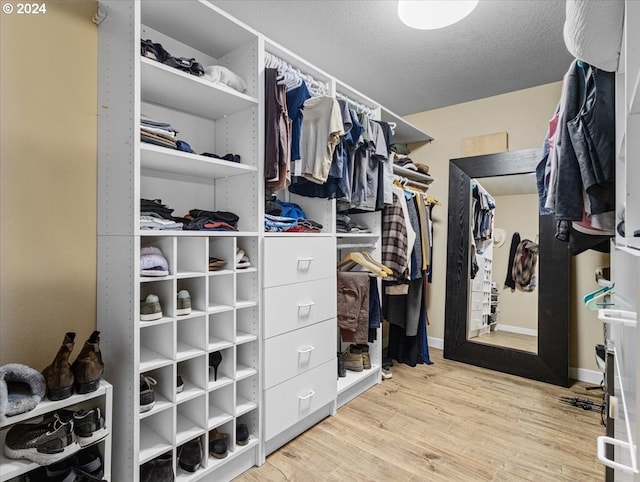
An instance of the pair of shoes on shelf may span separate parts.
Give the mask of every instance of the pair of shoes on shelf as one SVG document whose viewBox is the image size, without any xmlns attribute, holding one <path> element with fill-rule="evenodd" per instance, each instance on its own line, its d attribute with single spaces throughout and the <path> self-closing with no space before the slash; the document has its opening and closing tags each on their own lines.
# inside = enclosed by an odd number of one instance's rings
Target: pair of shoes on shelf
<svg viewBox="0 0 640 482">
<path fill-rule="evenodd" d="M 52 363 L 42 371 L 47 387 L 47 396 L 51 401 L 66 399 L 72 395 L 74 390 L 81 395 L 98 390 L 100 379 L 104 371 L 104 366 L 99 345 L 99 331 L 94 331 L 84 345 L 80 353 L 72 365 L 68 362 L 74 347 L 76 332 L 66 332 L 62 345 Z"/>
<path fill-rule="evenodd" d="M 219 432 L 216 428 L 209 433 L 209 453 L 215 458 L 221 459 L 226 457 L 228 454 L 228 433 Z"/>
<path fill-rule="evenodd" d="M 145 299 L 140 302 L 140 321 L 154 321 L 162 318 L 163 314 L 161 304 L 158 296 L 154 294 L 148 294 Z M 182 316 L 187 315 L 191 313 L 191 299 L 189 291 L 183 289 L 177 292 L 176 311 L 176 316 Z"/>
<path fill-rule="evenodd" d="M 34 423 L 20 423 L 13 426 L 7 431 L 4 446 L 4 452 L 7 457 L 13 459 L 26 459 L 41 465 L 49 465 L 60 461 L 76 453 L 81 449 L 107 436 L 108 432 L 100 408 L 97 407 L 87 411 L 83 410 L 78 411 L 62 410 L 49 415 Z"/>
<path fill-rule="evenodd" d="M 44 473 L 41 479 L 52 480 L 59 480 L 65 482 L 80 482 L 103 481 L 104 469 L 101 455 L 96 446 L 92 446 L 79 452 L 76 454 L 57 463 L 51 464 L 43 468 Z"/>
<path fill-rule="evenodd" d="M 209 261 L 208 266 L 209 271 L 215 271 L 219 270 L 225 266 L 227 262 L 223 259 L 215 257 L 209 257 Z"/>
<path fill-rule="evenodd" d="M 178 463 L 179 467 L 188 472 L 194 472 L 199 468 L 203 458 L 203 448 L 201 438 L 198 437 L 183 444 L 178 450 Z"/>
<path fill-rule="evenodd" d="M 242 269 L 250 267 L 251 265 L 249 258 L 241 248 L 237 248 L 236 253 L 235 260 L 237 269 Z"/>
<path fill-rule="evenodd" d="M 141 248 L 140 255 L 140 275 L 143 276 L 156 277 L 169 276 L 169 266 L 167 260 L 160 249 L 154 246 L 146 246 Z"/>
<path fill-rule="evenodd" d="M 352 344 L 349 348 L 342 353 L 342 357 L 346 370 L 349 370 L 359 372 L 371 368 L 371 364 L 368 344 Z"/>
<path fill-rule="evenodd" d="M 157 381 L 152 377 L 140 374 L 140 413 L 143 413 L 149 411 L 154 408 L 155 402 L 155 396 L 153 387 L 157 385 Z"/>
<path fill-rule="evenodd" d="M 222 361 L 222 354 L 220 351 L 216 351 L 209 354 L 209 367 L 213 368 L 214 370 L 214 381 L 217 381 L 218 368 Z"/>
<path fill-rule="evenodd" d="M 220 459 L 225 458 L 228 453 L 229 437 L 227 433 L 219 432 L 216 428 L 209 433 L 209 453 L 214 457 Z M 244 446 L 249 443 L 250 437 L 249 431 L 247 425 L 239 422 L 236 427 L 236 445 Z"/>
<path fill-rule="evenodd" d="M 173 469 L 173 460 L 171 452 L 167 452 L 147 462 L 140 467 L 140 482 L 173 482 L 175 479 L 175 475 Z"/>
</svg>

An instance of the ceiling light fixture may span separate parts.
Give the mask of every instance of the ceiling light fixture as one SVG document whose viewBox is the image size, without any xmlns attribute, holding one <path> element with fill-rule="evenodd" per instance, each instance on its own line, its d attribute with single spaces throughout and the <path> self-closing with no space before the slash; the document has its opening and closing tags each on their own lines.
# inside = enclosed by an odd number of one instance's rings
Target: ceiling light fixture
<svg viewBox="0 0 640 482">
<path fill-rule="evenodd" d="M 412 28 L 424 30 L 436 29 L 448 26 L 461 20 L 471 13 L 477 5 L 479 0 L 400 0 L 398 3 L 398 16 L 403 23 Z"/>
</svg>

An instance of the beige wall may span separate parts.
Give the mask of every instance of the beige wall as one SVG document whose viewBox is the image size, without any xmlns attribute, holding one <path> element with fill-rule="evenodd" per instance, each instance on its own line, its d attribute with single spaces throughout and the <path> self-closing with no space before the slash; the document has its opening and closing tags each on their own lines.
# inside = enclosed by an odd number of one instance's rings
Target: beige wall
<svg viewBox="0 0 640 482">
<path fill-rule="evenodd" d="M 23 363 L 40 370 L 52 361 L 67 331 L 77 331 L 76 347 L 72 361 L 96 324 L 96 172 L 97 26 L 90 20 L 96 11 L 96 2 L 84 1 L 46 2 L 46 13 L 39 15 L 0 14 L 0 194 L 0 365 L 12 362 Z"/>
<path fill-rule="evenodd" d="M 511 240 L 514 232 L 518 232 L 522 239 L 529 239 L 535 242 L 538 231 L 538 196 L 534 194 L 521 195 L 495 196 L 496 207 L 494 222 L 495 227 L 504 229 L 506 233 L 504 245 L 498 247 L 494 245 L 493 252 L 493 281 L 498 283 L 499 302 L 498 325 L 506 325 L 534 330 L 538 329 L 538 284 L 533 292 L 512 291 L 508 288 L 504 289 L 504 284 L 509 263 Z"/>
<path fill-rule="evenodd" d="M 411 155 L 416 161 L 427 163 L 435 180 L 428 193 L 443 204 L 434 209 L 434 255 L 433 282 L 430 288 L 429 315 L 430 320 L 429 335 L 442 340 L 444 333 L 444 320 L 447 234 L 448 168 L 450 159 L 460 157 L 462 138 L 504 131 L 509 133 L 509 151 L 541 147 L 546 132 L 548 120 L 554 111 L 559 98 L 561 82 L 554 83 L 408 116 L 407 120 L 430 134 L 436 139 L 433 143 L 415 148 Z M 602 330 L 595 314 L 586 310 L 581 304 L 582 295 L 596 288 L 593 271 L 596 266 L 607 264 L 608 256 L 593 252 L 586 252 L 572 260 L 571 285 L 571 367 L 597 370 L 594 358 L 594 344 L 602 342 Z"/>
</svg>

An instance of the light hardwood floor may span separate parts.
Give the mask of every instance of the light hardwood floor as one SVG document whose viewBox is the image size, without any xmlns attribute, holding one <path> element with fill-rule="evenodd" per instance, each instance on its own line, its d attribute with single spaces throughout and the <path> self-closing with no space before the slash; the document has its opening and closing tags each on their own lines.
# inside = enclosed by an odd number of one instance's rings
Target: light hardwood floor
<svg viewBox="0 0 640 482">
<path fill-rule="evenodd" d="M 431 349 L 432 366 L 420 365 L 414 368 L 398 364 L 392 367 L 393 378 L 371 389 L 339 409 L 336 416 L 327 418 L 269 456 L 261 467 L 255 467 L 240 476 L 237 481 L 339 481 L 348 482 L 371 481 L 555 481 L 572 481 L 587 482 L 604 480 L 604 467 L 596 460 L 596 436 L 605 434 L 598 413 L 579 409 L 559 402 L 559 396 L 577 396 L 601 402 L 601 390 L 584 391 L 585 384 L 578 383 L 567 389 L 442 359 L 440 350 Z"/>
<path fill-rule="evenodd" d="M 538 340 L 537 336 L 533 336 L 498 330 L 481 335 L 471 339 L 473 342 L 516 349 L 533 353 L 537 353 L 538 346 Z"/>
</svg>

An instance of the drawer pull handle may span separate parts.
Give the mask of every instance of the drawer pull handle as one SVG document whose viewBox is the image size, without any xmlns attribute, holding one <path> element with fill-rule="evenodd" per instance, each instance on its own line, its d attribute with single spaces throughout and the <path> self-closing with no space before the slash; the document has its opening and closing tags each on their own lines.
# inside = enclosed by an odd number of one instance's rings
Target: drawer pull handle
<svg viewBox="0 0 640 482">
<path fill-rule="evenodd" d="M 299 271 L 300 270 L 309 270 L 311 266 L 311 262 L 316 258 L 312 257 L 306 257 L 304 258 L 298 258 L 297 262 Z"/>
<path fill-rule="evenodd" d="M 311 313 L 311 307 L 315 304 L 312 300 L 312 302 L 304 303 L 299 303 L 298 306 L 298 316 L 303 317 L 309 317 Z"/>
<path fill-rule="evenodd" d="M 307 347 L 309 348 L 298 350 L 299 355 L 300 354 L 307 354 L 314 350 L 316 348 L 310 345 Z"/>
<path fill-rule="evenodd" d="M 300 401 L 304 401 L 310 399 L 311 397 L 315 395 L 315 391 L 311 390 L 310 390 L 308 394 L 303 396 L 300 396 L 298 397 Z"/>
</svg>

